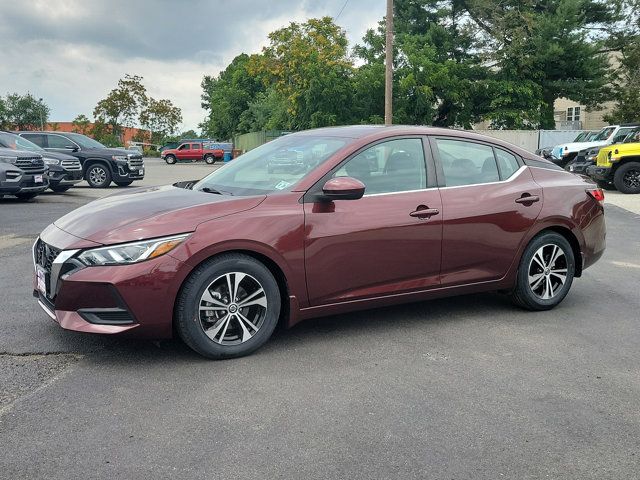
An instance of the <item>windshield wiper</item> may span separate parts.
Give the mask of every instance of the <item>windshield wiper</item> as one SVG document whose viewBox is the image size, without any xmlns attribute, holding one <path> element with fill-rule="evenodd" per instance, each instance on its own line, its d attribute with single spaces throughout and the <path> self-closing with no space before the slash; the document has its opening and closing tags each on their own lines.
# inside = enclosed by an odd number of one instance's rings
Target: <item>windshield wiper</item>
<svg viewBox="0 0 640 480">
<path fill-rule="evenodd" d="M 203 187 L 200 191 L 208 193 L 216 194 L 220 195 L 224 195 L 222 192 L 212 188 L 208 187 Z"/>
</svg>

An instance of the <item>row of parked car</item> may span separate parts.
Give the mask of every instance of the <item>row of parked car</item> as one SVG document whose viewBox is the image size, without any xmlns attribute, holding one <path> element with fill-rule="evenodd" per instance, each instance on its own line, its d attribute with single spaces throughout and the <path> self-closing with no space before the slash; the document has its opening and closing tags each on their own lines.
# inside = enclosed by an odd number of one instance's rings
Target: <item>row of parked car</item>
<svg viewBox="0 0 640 480">
<path fill-rule="evenodd" d="M 0 132 L 0 198 L 5 195 L 13 195 L 22 200 L 29 200 L 48 189 L 61 194 L 85 179 L 92 188 L 107 188 L 112 182 L 119 186 L 126 186 L 144 178 L 145 169 L 142 155 L 139 151 L 109 148 L 86 136 L 76 133 L 42 131 Z"/>
<path fill-rule="evenodd" d="M 601 188 L 610 189 L 616 189 L 622 193 L 633 194 L 640 193 L 640 124 L 624 124 L 608 126 L 596 132 L 582 132 L 573 142 L 556 146 L 551 149 L 543 149 L 540 153 L 558 165 L 571 172 L 590 176 Z"/>
</svg>

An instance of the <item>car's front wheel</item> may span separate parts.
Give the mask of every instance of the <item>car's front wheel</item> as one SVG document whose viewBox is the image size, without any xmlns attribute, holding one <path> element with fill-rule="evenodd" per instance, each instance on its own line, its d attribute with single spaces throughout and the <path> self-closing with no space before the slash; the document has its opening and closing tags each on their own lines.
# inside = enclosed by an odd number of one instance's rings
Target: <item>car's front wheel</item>
<svg viewBox="0 0 640 480">
<path fill-rule="evenodd" d="M 272 273 L 261 263 L 249 256 L 241 254 L 224 254 L 206 262 L 193 271 L 183 286 L 176 305 L 175 320 L 177 331 L 185 343 L 199 354 L 212 359 L 232 358 L 246 355 L 256 350 L 268 340 L 276 327 L 281 312 L 281 300 L 278 285 Z"/>
<path fill-rule="evenodd" d="M 640 162 L 628 162 L 618 167 L 614 175 L 614 184 L 618 191 L 627 194 L 635 194 L 640 193 Z"/>
<path fill-rule="evenodd" d="M 106 166 L 102 164 L 95 164 L 90 166 L 87 170 L 85 177 L 89 185 L 93 188 L 104 188 L 108 187 L 111 182 L 111 174 Z"/>
<path fill-rule="evenodd" d="M 176 163 L 176 157 L 173 155 L 168 155 L 165 157 L 165 161 L 166 163 L 171 165 Z"/>
<path fill-rule="evenodd" d="M 512 294 L 512 299 L 516 305 L 529 310 L 548 310 L 553 308 L 561 302 L 567 294 L 571 286 L 575 273 L 575 260 L 572 248 L 566 238 L 556 232 L 544 232 L 537 236 L 529 243 L 522 256 L 518 269 L 516 286 Z"/>
</svg>

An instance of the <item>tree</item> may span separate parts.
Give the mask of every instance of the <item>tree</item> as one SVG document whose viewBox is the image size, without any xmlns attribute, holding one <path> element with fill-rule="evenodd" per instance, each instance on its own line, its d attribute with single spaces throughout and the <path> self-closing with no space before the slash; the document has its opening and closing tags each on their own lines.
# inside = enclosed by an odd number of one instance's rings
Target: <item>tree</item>
<svg viewBox="0 0 640 480">
<path fill-rule="evenodd" d="M 262 78 L 265 86 L 272 85 L 276 92 L 284 99 L 289 120 L 287 128 L 300 129 L 347 123 L 352 120 L 351 107 L 352 96 L 350 79 L 353 72 L 353 64 L 348 55 L 347 48 L 348 43 L 345 32 L 328 17 L 318 19 L 311 19 L 304 23 L 292 22 L 286 27 L 269 34 L 269 45 L 264 48 L 261 56 L 254 56 L 249 66 L 249 73 Z"/>
<path fill-rule="evenodd" d="M 151 143 L 162 143 L 165 137 L 175 133 L 179 125 L 182 121 L 182 114 L 180 108 L 174 106 L 170 100 L 165 99 L 157 100 L 149 98 L 139 117 L 140 125 L 151 133 L 150 138 Z"/>
<path fill-rule="evenodd" d="M 46 125 L 49 117 L 50 109 L 42 99 L 36 99 L 32 94 L 28 93 L 24 95 L 13 93 L 6 96 L 0 107 L 0 121 L 4 124 L 4 128 L 19 130 L 38 129 L 42 126 Z"/>
<path fill-rule="evenodd" d="M 73 132 L 78 133 L 85 135 L 89 135 L 91 131 L 91 123 L 88 117 L 83 114 L 79 114 L 72 122 L 73 128 L 72 126 Z"/>
<path fill-rule="evenodd" d="M 265 89 L 262 80 L 257 76 L 250 74 L 247 67 L 251 57 L 245 54 L 241 54 L 234 58 L 232 62 L 217 77 L 205 76 L 201 84 L 203 89 L 202 100 L 202 107 L 209 111 L 207 118 L 200 126 L 206 136 L 218 139 L 230 139 L 235 133 L 243 133 L 239 128 L 241 115 L 249 108 L 249 104 L 255 100 L 257 95 Z"/>
<path fill-rule="evenodd" d="M 5 101 L 1 96 L 0 99 L 0 129 L 3 129 L 8 128 L 7 125 L 8 122 L 7 117 L 8 114 L 6 105 Z"/>
<path fill-rule="evenodd" d="M 607 27 L 619 20 L 619 2 L 598 0 L 503 0 L 499 2 L 492 0 L 453 0 L 462 6 L 472 22 L 484 32 L 487 43 L 486 51 L 487 57 L 502 79 L 514 82 L 528 82 L 540 86 L 541 106 L 540 128 L 555 129 L 554 112 L 554 103 L 557 98 L 567 97 L 589 107 L 595 108 L 609 96 L 608 60 L 604 37 Z"/>
<path fill-rule="evenodd" d="M 94 109 L 93 114 L 96 119 L 111 126 L 111 134 L 120 135 L 122 126 L 133 127 L 135 120 L 139 118 L 139 113 L 146 105 L 148 100 L 147 96 L 146 89 L 142 83 L 143 78 L 136 75 L 125 74 L 124 78 L 119 80 L 116 88 L 110 91 L 106 98 L 99 101 Z"/>
</svg>

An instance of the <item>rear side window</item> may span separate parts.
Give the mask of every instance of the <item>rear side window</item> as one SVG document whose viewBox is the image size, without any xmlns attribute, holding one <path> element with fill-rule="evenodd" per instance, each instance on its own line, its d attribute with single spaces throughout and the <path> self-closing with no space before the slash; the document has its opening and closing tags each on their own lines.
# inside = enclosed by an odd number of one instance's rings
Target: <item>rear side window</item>
<svg viewBox="0 0 640 480">
<path fill-rule="evenodd" d="M 462 186 L 495 182 L 500 180 L 497 166 L 492 147 L 485 145 L 466 141 L 443 139 L 436 139 L 436 144 L 445 179 L 446 186 Z"/>
<path fill-rule="evenodd" d="M 73 142 L 62 136 L 58 135 L 47 135 L 48 147 L 51 148 L 57 148 L 61 149 L 64 148 L 68 148 L 69 146 L 73 146 Z"/>
<path fill-rule="evenodd" d="M 495 154 L 499 169 L 502 181 L 511 177 L 519 168 L 518 160 L 515 156 L 503 150 L 495 148 Z"/>
<path fill-rule="evenodd" d="M 197 150 L 201 149 L 201 145 L 199 144 L 192 144 L 190 149 Z"/>
<path fill-rule="evenodd" d="M 46 148 L 47 146 L 45 142 L 45 136 L 41 134 L 30 134 L 26 133 L 28 134 L 22 134 L 21 136 L 26 139 L 34 143 L 42 148 Z"/>
</svg>

